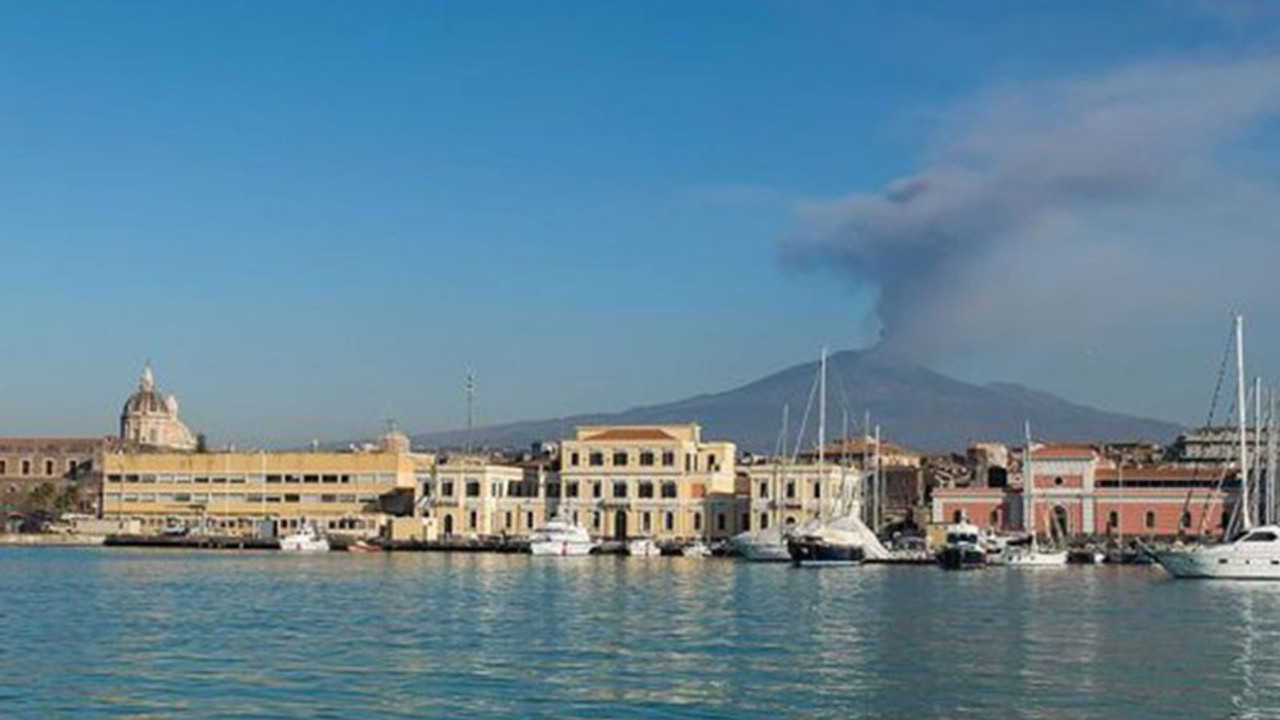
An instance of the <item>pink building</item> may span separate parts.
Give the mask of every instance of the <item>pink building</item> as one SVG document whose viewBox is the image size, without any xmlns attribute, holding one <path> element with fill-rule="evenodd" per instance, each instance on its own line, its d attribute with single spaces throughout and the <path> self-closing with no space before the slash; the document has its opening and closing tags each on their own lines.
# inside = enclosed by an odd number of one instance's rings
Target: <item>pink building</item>
<svg viewBox="0 0 1280 720">
<path fill-rule="evenodd" d="M 1221 467 L 1119 467 L 1099 455 L 1093 447 L 1080 445 L 1046 445 L 1035 449 L 1035 528 L 1044 535 L 1051 526 L 1068 536 L 1105 536 L 1174 537 L 1180 535 L 1221 534 L 1236 503 L 1238 484 L 1233 477 L 1223 480 Z M 962 517 L 979 526 L 1018 532 L 1027 528 L 1023 521 L 1023 477 L 1021 471 L 1009 474 L 1009 484 L 1004 487 L 977 486 L 934 489 L 932 497 L 932 520 L 936 523 L 953 523 Z"/>
</svg>

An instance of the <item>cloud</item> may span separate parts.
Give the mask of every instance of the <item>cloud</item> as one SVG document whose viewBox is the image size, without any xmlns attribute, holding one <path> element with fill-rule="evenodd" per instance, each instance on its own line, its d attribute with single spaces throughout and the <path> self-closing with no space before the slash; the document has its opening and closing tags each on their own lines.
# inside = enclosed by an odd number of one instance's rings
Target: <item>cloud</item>
<svg viewBox="0 0 1280 720">
<path fill-rule="evenodd" d="M 1144 63 L 1095 77 L 992 88 L 947 115 L 940 143 L 922 170 L 889 183 L 881 192 L 810 203 L 801 208 L 803 230 L 784 245 L 790 260 L 843 273 L 859 283 L 874 283 L 880 290 L 878 311 L 887 343 L 901 351 L 924 356 L 958 343 L 983 342 L 1007 334 L 1010 325 L 1075 326 L 1096 281 L 1108 280 L 1115 299 L 1140 305 L 1147 301 L 1186 306 L 1174 287 L 1140 280 L 1145 272 L 1179 272 L 1166 258 L 1194 264 L 1254 241 L 1233 235 L 1234 218 L 1226 218 L 1227 227 L 1206 227 L 1196 209 L 1230 206 L 1266 226 L 1274 193 L 1266 187 L 1253 187 L 1259 203 L 1242 206 L 1232 199 L 1242 182 L 1220 168 L 1219 152 L 1260 123 L 1280 114 L 1280 55 L 1232 60 Z"/>
</svg>

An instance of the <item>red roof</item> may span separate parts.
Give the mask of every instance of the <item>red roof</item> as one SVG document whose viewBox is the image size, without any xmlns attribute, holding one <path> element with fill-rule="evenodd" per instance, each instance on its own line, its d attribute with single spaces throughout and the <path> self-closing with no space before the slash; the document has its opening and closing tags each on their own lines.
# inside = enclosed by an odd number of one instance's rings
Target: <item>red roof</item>
<svg viewBox="0 0 1280 720">
<path fill-rule="evenodd" d="M 1097 452 L 1092 446 L 1086 445 L 1056 444 L 1050 444 L 1035 449 L 1033 454 L 1036 459 L 1058 459 L 1091 460 L 1097 457 Z"/>
<path fill-rule="evenodd" d="M 585 437 L 585 441 L 625 441 L 648 440 L 676 440 L 674 436 L 662 430 L 655 428 L 618 428 L 604 431 Z"/>
</svg>

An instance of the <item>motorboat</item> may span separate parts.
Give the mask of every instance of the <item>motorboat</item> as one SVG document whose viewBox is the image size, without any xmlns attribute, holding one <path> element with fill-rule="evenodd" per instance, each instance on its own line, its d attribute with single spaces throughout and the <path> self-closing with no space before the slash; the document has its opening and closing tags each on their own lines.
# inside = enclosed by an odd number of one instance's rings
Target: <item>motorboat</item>
<svg viewBox="0 0 1280 720">
<path fill-rule="evenodd" d="M 598 545 L 584 528 L 575 524 L 557 520 L 550 520 L 542 527 L 537 529 L 530 539 L 530 553 L 536 556 L 584 556 L 590 554 Z"/>
<path fill-rule="evenodd" d="M 330 544 L 326 537 L 321 534 L 316 526 L 310 523 L 305 523 L 294 533 L 283 537 L 280 542 L 280 550 L 288 552 L 326 552 L 330 550 Z"/>
<path fill-rule="evenodd" d="M 792 557 L 787 547 L 786 535 L 782 527 L 778 526 L 758 531 L 740 533 L 731 538 L 729 546 L 732 553 L 750 562 L 792 562 Z"/>
<path fill-rule="evenodd" d="M 1280 580 L 1280 525 L 1264 525 L 1253 528 L 1231 542 L 1212 545 L 1201 545 L 1163 550 L 1147 550 L 1157 563 L 1174 578 Z"/>
<path fill-rule="evenodd" d="M 660 555 L 660 549 L 656 542 L 650 537 L 640 537 L 629 539 L 626 544 L 626 551 L 629 556 L 638 557 L 655 557 Z"/>
<path fill-rule="evenodd" d="M 969 522 L 954 523 L 947 527 L 944 546 L 937 555 L 937 561 L 940 567 L 947 570 L 969 570 L 985 568 L 988 560 L 987 553 L 980 541 L 980 530 Z"/>
<path fill-rule="evenodd" d="M 866 559 L 862 544 L 855 538 L 837 536 L 831 532 L 795 536 L 788 541 L 788 553 L 796 565 L 807 566 L 859 565 Z"/>
<path fill-rule="evenodd" d="M 710 548 L 703 542 L 699 540 L 695 541 L 683 547 L 680 553 L 685 557 L 701 558 L 710 556 L 712 554 Z"/>
<path fill-rule="evenodd" d="M 381 547 L 364 539 L 359 539 L 346 546 L 346 551 L 353 553 L 375 553 L 383 551 Z"/>
</svg>

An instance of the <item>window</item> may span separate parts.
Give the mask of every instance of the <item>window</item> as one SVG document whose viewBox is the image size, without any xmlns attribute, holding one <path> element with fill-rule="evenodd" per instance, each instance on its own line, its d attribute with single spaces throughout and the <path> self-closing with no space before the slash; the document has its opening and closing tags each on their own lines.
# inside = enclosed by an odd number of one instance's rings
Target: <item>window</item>
<svg viewBox="0 0 1280 720">
<path fill-rule="evenodd" d="M 579 461 L 580 457 L 578 452 L 573 452 L 570 456 L 570 465 L 575 467 L 579 465 Z"/>
<path fill-rule="evenodd" d="M 512 529 L 513 520 L 513 516 L 511 511 L 505 511 L 505 529 L 510 530 Z"/>
<path fill-rule="evenodd" d="M 1151 529 L 1155 527 L 1155 513 L 1152 511 L 1146 511 L 1144 519 L 1146 528 Z"/>
<path fill-rule="evenodd" d="M 75 477 L 77 474 L 78 467 L 76 459 L 71 459 L 66 461 L 66 473 L 72 477 Z"/>
<path fill-rule="evenodd" d="M 821 499 L 822 495 L 821 488 L 821 481 L 813 481 L 813 499 Z"/>
<path fill-rule="evenodd" d="M 31 474 L 31 461 L 25 459 L 21 461 L 21 474 L 25 476 Z"/>
<path fill-rule="evenodd" d="M 615 482 L 613 485 L 613 498 L 627 498 L 627 482 Z"/>
<path fill-rule="evenodd" d="M 677 486 L 675 482 L 664 482 L 661 489 L 662 497 L 665 499 L 672 499 L 677 498 Z"/>
<path fill-rule="evenodd" d="M 465 493 L 467 497 L 479 497 L 480 495 L 481 484 L 477 481 L 466 482 Z"/>
<path fill-rule="evenodd" d="M 625 467 L 628 463 L 628 454 L 624 451 L 615 451 L 613 454 L 613 465 L 619 467 Z"/>
<path fill-rule="evenodd" d="M 695 532 L 700 532 L 702 528 L 702 516 L 700 512 L 695 512 L 693 515 L 693 523 Z"/>
<path fill-rule="evenodd" d="M 1053 482 L 1055 486 L 1061 486 L 1065 483 L 1062 477 L 1059 476 L 1054 478 Z"/>
<path fill-rule="evenodd" d="M 650 499 L 654 497 L 654 486 L 652 482 L 644 481 L 638 485 L 638 497 L 641 498 Z"/>
<path fill-rule="evenodd" d="M 718 513 L 716 518 L 717 526 L 717 530 L 722 532 L 726 530 L 727 520 L 725 513 Z"/>
<path fill-rule="evenodd" d="M 964 518 L 962 510 L 957 509 L 953 513 L 952 522 L 957 524 L 962 522 Z"/>
<path fill-rule="evenodd" d="M 769 527 L 769 518 L 767 513 L 761 513 L 760 518 L 760 525 L 759 529 L 764 530 Z"/>
<path fill-rule="evenodd" d="M 1108 513 L 1108 527 L 1113 529 L 1118 527 L 1119 523 L 1118 512 L 1113 510 Z"/>
<path fill-rule="evenodd" d="M 715 471 L 719 470 L 717 462 L 717 458 L 715 454 L 711 454 L 708 456 L 707 467 L 707 471 Z"/>
<path fill-rule="evenodd" d="M 526 514 L 526 526 L 531 529 L 534 525 L 534 515 L 532 511 L 528 511 Z"/>
<path fill-rule="evenodd" d="M 652 467 L 655 459 L 653 451 L 642 451 L 639 456 L 639 465 L 646 467 Z"/>
<path fill-rule="evenodd" d="M 662 454 L 662 465 L 665 467 L 671 467 L 675 465 L 674 461 L 675 453 L 672 451 L 664 451 Z"/>
<path fill-rule="evenodd" d="M 691 454 L 686 454 L 685 461 L 685 472 L 693 472 L 694 468 L 693 455 Z"/>
<path fill-rule="evenodd" d="M 643 532 L 647 533 L 651 532 L 651 512 L 643 512 L 642 515 L 642 528 Z"/>
<path fill-rule="evenodd" d="M 667 511 L 664 516 L 664 526 L 666 531 L 674 531 L 674 513 Z"/>
<path fill-rule="evenodd" d="M 603 466 L 603 452 L 591 452 L 589 455 L 589 465 L 595 467 Z"/>
<path fill-rule="evenodd" d="M 766 499 L 768 498 L 768 482 L 760 482 L 758 496 Z"/>
<path fill-rule="evenodd" d="M 592 492 L 592 497 L 597 499 L 602 497 L 602 483 L 598 481 L 593 483 Z"/>
<path fill-rule="evenodd" d="M 44 474 L 47 476 L 51 476 L 55 474 L 55 462 L 51 459 L 46 459 L 44 462 Z"/>
<path fill-rule="evenodd" d="M 999 509 L 995 508 L 990 511 L 989 516 L 989 524 L 993 526 L 997 526 L 1000 524 L 999 515 Z"/>
<path fill-rule="evenodd" d="M 468 521 L 468 525 L 469 529 L 474 530 L 478 527 L 478 513 L 474 510 L 469 513 Z"/>
<path fill-rule="evenodd" d="M 579 483 L 575 481 L 566 483 L 565 488 L 566 497 L 570 497 L 575 498 L 579 496 Z"/>
<path fill-rule="evenodd" d="M 1190 528 L 1192 521 L 1191 513 L 1188 511 L 1184 511 L 1181 516 L 1180 523 L 1181 528 Z"/>
<path fill-rule="evenodd" d="M 7 460 L 0 459 L 0 475 L 8 473 L 7 466 Z"/>
<path fill-rule="evenodd" d="M 550 483 L 547 487 L 547 497 L 560 497 L 561 489 L 561 485 L 558 483 Z"/>
<path fill-rule="evenodd" d="M 447 481 L 441 484 L 441 495 L 444 497 L 454 497 L 454 486 L 453 482 Z"/>
<path fill-rule="evenodd" d="M 788 499 L 795 499 L 796 490 L 794 481 L 787 481 L 785 488 L 785 497 Z"/>
</svg>

